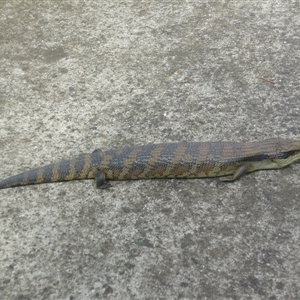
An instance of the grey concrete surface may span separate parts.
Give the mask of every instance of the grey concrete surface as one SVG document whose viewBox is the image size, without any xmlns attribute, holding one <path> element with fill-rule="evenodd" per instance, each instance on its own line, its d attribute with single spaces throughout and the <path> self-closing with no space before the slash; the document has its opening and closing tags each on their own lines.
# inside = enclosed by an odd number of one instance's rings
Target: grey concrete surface
<svg viewBox="0 0 300 300">
<path fill-rule="evenodd" d="M 262 140 L 269 137 L 300 138 L 299 80 L 300 76 L 300 1 L 73 1 L 2 1 L 0 8 L 0 179 L 27 169 L 94 150 L 154 142 L 227 140 L 242 141 Z M 70 182 L 0 190 L 0 299 L 300 299 L 300 164 L 295 164 L 285 169 L 252 173 L 235 183 L 225 184 L 216 179 L 188 180 L 160 180 L 116 182 L 110 190 L 96 190 L 93 181 Z M 274 82 L 263 81 L 262 76 Z"/>
</svg>

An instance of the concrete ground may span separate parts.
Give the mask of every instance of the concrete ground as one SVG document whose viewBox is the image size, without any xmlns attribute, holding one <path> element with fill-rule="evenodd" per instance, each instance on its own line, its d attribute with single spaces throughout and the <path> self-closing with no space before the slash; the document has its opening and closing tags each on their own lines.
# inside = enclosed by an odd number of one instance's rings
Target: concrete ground
<svg viewBox="0 0 300 300">
<path fill-rule="evenodd" d="M 1 0 L 0 7 L 0 179 L 28 169 L 99 148 L 105 149 L 152 142 L 229 140 L 238 141 L 253 141 L 273 137 L 300 139 L 300 37 L 299 1 L 76 1 L 27 1 Z M 96 190 L 93 181 L 69 182 L 0 190 L 0 299 L 282 299 L 300 299 L 300 164 L 295 164 L 285 169 L 252 173 L 233 183 L 225 184 L 216 179 L 174 180 L 159 180 L 115 182 L 110 190 Z"/>
</svg>

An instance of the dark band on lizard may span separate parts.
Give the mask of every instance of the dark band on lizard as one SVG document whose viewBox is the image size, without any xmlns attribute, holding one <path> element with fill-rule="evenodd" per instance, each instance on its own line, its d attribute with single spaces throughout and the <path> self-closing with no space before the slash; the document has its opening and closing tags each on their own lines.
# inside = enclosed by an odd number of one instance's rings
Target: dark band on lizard
<svg viewBox="0 0 300 300">
<path fill-rule="evenodd" d="M 229 142 L 191 142 L 156 144 L 151 144 L 104 151 L 98 149 L 90 154 L 81 155 L 73 159 L 63 161 L 36 168 L 0 181 L 0 189 L 35 184 L 95 178 L 97 188 L 105 187 L 106 180 L 118 180 L 164 178 L 187 178 L 222 177 L 221 181 L 234 181 L 246 173 L 262 169 L 275 169 L 284 167 L 300 159 L 300 141 L 273 138 L 258 142 L 247 143 Z"/>
</svg>

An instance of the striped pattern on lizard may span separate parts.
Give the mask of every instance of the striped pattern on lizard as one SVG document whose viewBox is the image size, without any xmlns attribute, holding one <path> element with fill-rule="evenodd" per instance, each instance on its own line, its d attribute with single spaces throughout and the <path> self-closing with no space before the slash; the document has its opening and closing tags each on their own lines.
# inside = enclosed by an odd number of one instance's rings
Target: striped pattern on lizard
<svg viewBox="0 0 300 300">
<path fill-rule="evenodd" d="M 145 179 L 158 178 L 192 178 L 221 177 L 221 181 L 234 181 L 246 173 L 262 169 L 275 169 L 284 167 L 300 159 L 300 141 L 274 138 L 258 142 L 247 143 L 231 142 L 190 142 L 155 144 L 151 144 L 104 151 L 97 149 L 90 154 L 80 155 L 76 158 L 63 161 L 36 168 L 0 181 L 0 189 L 36 184 L 83 179 L 96 179 L 96 187 L 101 188 L 107 187 L 106 180 L 115 180 Z"/>
</svg>

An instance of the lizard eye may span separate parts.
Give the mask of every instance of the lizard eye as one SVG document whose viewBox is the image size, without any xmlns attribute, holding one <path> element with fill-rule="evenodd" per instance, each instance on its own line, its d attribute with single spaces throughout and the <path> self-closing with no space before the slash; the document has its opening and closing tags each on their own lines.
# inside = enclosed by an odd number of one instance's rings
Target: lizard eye
<svg viewBox="0 0 300 300">
<path fill-rule="evenodd" d="M 298 152 L 296 151 L 290 151 L 286 152 L 282 152 L 278 154 L 277 158 L 281 159 L 285 159 L 295 154 L 296 153 Z"/>
</svg>

